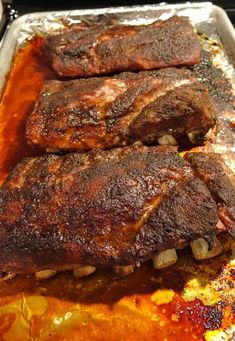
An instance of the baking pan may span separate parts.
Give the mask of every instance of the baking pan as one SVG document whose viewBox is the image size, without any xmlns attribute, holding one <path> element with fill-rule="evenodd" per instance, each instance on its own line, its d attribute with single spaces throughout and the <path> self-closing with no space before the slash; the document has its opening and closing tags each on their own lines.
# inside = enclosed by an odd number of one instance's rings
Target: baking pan
<svg viewBox="0 0 235 341">
<path fill-rule="evenodd" d="M 83 279 L 75 279 L 70 272 L 61 273 L 53 278 L 39 282 L 32 276 L 17 276 L 5 282 L 0 282 L 0 339 L 7 340 L 154 340 L 218 340 L 233 340 L 235 331 L 235 285 L 234 281 L 235 255 L 235 242 L 226 234 L 221 236 L 225 250 L 222 256 L 199 263 L 194 260 L 189 249 L 183 250 L 178 262 L 172 267 L 157 271 L 152 268 L 151 262 L 144 264 L 130 276 L 120 278 L 112 274 L 110 270 L 98 270 L 95 274 Z M 174 14 L 188 16 L 202 38 L 205 49 L 214 49 L 213 63 L 223 71 L 232 86 L 235 85 L 234 71 L 235 55 L 235 31 L 225 12 L 220 8 L 207 2 L 205 3 L 174 5 L 156 5 L 71 11 L 35 13 L 25 15 L 15 20 L 8 28 L 1 42 L 0 53 L 0 91 L 3 95 L 0 110 L 0 139 L 7 138 L 2 132 L 8 124 L 8 129 L 24 129 L 24 125 L 14 126 L 15 117 L 5 120 L 3 107 L 6 97 L 10 101 L 13 92 L 9 90 L 8 84 L 15 66 L 17 53 L 25 48 L 32 37 L 60 31 L 64 26 L 81 21 L 90 22 L 112 18 L 122 23 L 140 24 L 149 23 L 159 18 L 165 19 Z M 230 123 L 235 122 L 233 107 L 228 110 L 222 110 L 219 115 L 222 128 L 220 133 L 213 144 L 215 150 L 224 154 L 230 167 L 234 167 L 234 128 L 230 128 Z M 14 134 L 12 134 L 9 150 L 15 146 Z M 30 91 L 30 80 L 23 91 Z M 20 156 L 20 139 L 15 149 L 19 148 L 19 160 Z M 25 64 L 24 73 L 30 72 Z M 17 109 L 13 113 L 17 119 Z M 17 96 L 22 94 L 13 93 Z"/>
<path fill-rule="evenodd" d="M 222 8 L 213 5 L 209 2 L 193 4 L 161 5 L 151 5 L 127 7 L 109 8 L 86 10 L 81 10 L 33 13 L 24 15 L 15 20 L 8 28 L 0 44 L 0 61 L 2 61 L 0 67 L 0 94 L 5 82 L 6 76 L 10 69 L 11 62 L 14 55 L 15 50 L 31 37 L 35 34 L 43 34 L 49 31 L 58 30 L 63 28 L 62 20 L 66 19 L 69 24 L 85 20 L 93 21 L 97 16 L 108 15 L 113 15 L 120 20 L 119 22 L 135 24 L 147 24 L 159 18 L 164 19 L 175 14 L 188 16 L 196 28 L 200 28 L 210 35 L 216 35 L 222 40 L 223 45 L 230 57 L 232 62 L 235 63 L 235 32 L 233 26 L 226 13 Z"/>
</svg>

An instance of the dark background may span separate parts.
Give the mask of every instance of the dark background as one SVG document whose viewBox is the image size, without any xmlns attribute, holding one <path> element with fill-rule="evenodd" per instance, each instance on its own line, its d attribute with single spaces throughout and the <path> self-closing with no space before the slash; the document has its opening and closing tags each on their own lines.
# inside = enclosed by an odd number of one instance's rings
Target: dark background
<svg viewBox="0 0 235 341">
<path fill-rule="evenodd" d="M 140 0 L 102 0 L 98 1 L 80 0 L 75 1 L 65 0 L 48 1 L 42 0 L 43 1 L 15 0 L 3 0 L 3 3 L 8 3 L 12 5 L 20 14 L 37 11 L 51 10 L 58 9 L 56 10 L 71 9 L 78 9 L 93 8 L 104 7 L 121 6 L 132 5 L 155 4 L 162 1 Z M 224 8 L 235 26 L 235 0 L 231 1 L 223 1 L 213 1 L 213 3 Z M 167 4 L 182 3 L 185 1 L 166 1 Z M 190 1 L 193 2 L 201 2 L 199 1 Z"/>
<path fill-rule="evenodd" d="M 82 0 L 72 1 L 68 0 L 62 1 L 64 0 L 51 1 L 47 0 L 39 1 L 15 0 L 17 1 L 11 1 L 16 9 L 20 12 L 37 11 L 41 10 L 62 9 L 73 9 L 86 8 L 105 7 L 118 6 L 142 4 L 152 4 L 157 3 L 162 1 L 153 1 L 149 0 L 145 1 L 137 0 L 104 0 L 96 1 Z M 231 1 L 213 1 L 213 3 L 218 5 L 226 9 L 231 16 L 235 15 L 235 0 Z M 170 4 L 175 3 L 181 3 L 185 1 L 165 1 Z M 194 2 L 200 2 L 198 1 L 191 1 Z"/>
</svg>

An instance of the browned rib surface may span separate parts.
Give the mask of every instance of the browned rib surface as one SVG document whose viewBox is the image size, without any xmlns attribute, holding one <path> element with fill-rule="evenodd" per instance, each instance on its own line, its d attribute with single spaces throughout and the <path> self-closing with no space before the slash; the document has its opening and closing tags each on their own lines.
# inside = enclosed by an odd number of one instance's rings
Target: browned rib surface
<svg viewBox="0 0 235 341">
<path fill-rule="evenodd" d="M 48 155 L 42 157 L 23 160 L 7 179 L 0 190 L 0 271 L 29 272 L 49 268 L 59 269 L 71 264 L 87 264 L 99 267 L 118 265 L 137 264 L 150 258 L 157 252 L 183 245 L 200 237 L 210 240 L 215 233 L 218 220 L 216 206 L 207 188 L 202 181 L 194 177 L 189 165 L 172 148 L 154 147 L 149 148 L 136 146 L 106 151 L 95 151 L 85 154 L 75 153 L 62 156 Z"/>
<path fill-rule="evenodd" d="M 190 163 L 192 167 L 195 171 L 195 174 L 205 182 L 209 189 L 214 199 L 218 206 L 220 219 L 232 234 L 235 236 L 235 179 L 234 175 L 226 166 L 221 155 L 213 153 L 188 153 L 184 156 Z"/>
<path fill-rule="evenodd" d="M 61 34 L 49 37 L 45 41 L 45 49 L 50 57 L 53 68 L 59 75 L 73 77 L 85 77 L 95 75 L 112 73 L 120 71 L 133 70 L 147 70 L 171 66 L 188 65 L 192 65 L 200 62 L 200 58 L 201 48 L 196 35 L 188 19 L 184 17 L 174 16 L 165 21 L 158 20 L 149 25 L 134 26 L 128 25 L 118 25 L 109 27 L 99 26 L 85 28 L 81 26 L 73 27 Z"/>
<path fill-rule="evenodd" d="M 214 114 L 215 109 L 206 88 L 196 80 L 191 72 L 183 69 L 170 68 L 162 70 L 133 73 L 123 73 L 118 76 L 107 78 L 97 78 L 83 79 L 63 82 L 59 81 L 50 81 L 46 82 L 38 99 L 34 109 L 28 119 L 27 126 L 27 138 L 30 143 L 46 148 L 52 148 L 68 150 L 88 150 L 94 148 L 106 149 L 119 146 L 128 145 L 136 141 L 141 141 L 146 144 L 156 144 L 159 138 L 167 134 L 172 135 L 181 145 L 188 133 L 196 130 L 200 131 L 199 137 L 203 137 L 211 127 L 215 125 Z"/>
</svg>

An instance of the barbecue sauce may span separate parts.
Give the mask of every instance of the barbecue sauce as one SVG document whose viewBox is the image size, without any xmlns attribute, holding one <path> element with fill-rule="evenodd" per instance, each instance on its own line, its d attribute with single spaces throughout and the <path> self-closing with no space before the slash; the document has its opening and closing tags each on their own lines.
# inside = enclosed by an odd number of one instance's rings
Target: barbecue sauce
<svg viewBox="0 0 235 341">
<path fill-rule="evenodd" d="M 18 50 L 13 61 L 12 68 L 9 75 L 0 107 L 0 161 L 0 184 L 13 168 L 23 157 L 41 155 L 42 151 L 30 147 L 27 143 L 25 136 L 25 127 L 27 116 L 33 109 L 34 104 L 43 84 L 44 80 L 56 78 L 53 71 L 50 67 L 42 48 L 42 38 L 36 37 L 29 42 L 26 47 Z"/>
</svg>

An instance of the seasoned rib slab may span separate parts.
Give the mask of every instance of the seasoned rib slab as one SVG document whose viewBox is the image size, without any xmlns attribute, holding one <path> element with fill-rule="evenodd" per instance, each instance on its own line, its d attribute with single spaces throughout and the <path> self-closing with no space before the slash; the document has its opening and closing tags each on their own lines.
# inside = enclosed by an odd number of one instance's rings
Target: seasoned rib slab
<svg viewBox="0 0 235 341">
<path fill-rule="evenodd" d="M 235 179 L 234 175 L 226 166 L 221 155 L 214 153 L 205 153 L 189 153 L 185 154 L 185 158 L 189 161 L 195 172 L 195 174 L 205 182 L 218 206 L 219 214 L 220 219 L 232 234 L 235 236 Z"/>
<path fill-rule="evenodd" d="M 85 77 L 95 75 L 105 74 L 129 70 L 147 70 L 171 66 L 188 65 L 192 65 L 200 62 L 200 58 L 201 48 L 196 35 L 188 19 L 184 17 L 174 16 L 165 21 L 158 20 L 149 25 L 136 26 L 126 25 L 119 25 L 106 27 L 102 26 L 98 26 L 87 28 L 81 25 L 73 27 L 61 34 L 48 37 L 45 41 L 45 49 L 51 60 L 53 69 L 61 76 L 78 77 Z"/>
<path fill-rule="evenodd" d="M 103 267 L 117 265 L 137 264 L 151 258 L 156 253 L 170 248 L 184 245 L 200 237 L 210 240 L 214 235 L 218 219 L 216 206 L 207 188 L 202 181 L 194 177 L 189 165 L 174 149 L 163 147 L 140 147 L 135 146 L 107 151 L 92 151 L 86 154 L 74 153 L 62 156 L 48 155 L 42 157 L 25 159 L 18 165 L 7 179 L 0 190 L 0 271 L 32 272 L 44 269 L 59 269 L 76 263 Z"/>
<path fill-rule="evenodd" d="M 46 82 L 36 103 L 34 110 L 28 118 L 26 134 L 29 142 L 42 147 L 66 150 L 88 150 L 94 148 L 106 149 L 131 144 L 136 141 L 141 141 L 147 144 L 156 144 L 160 138 L 167 134 L 173 136 L 180 145 L 189 132 L 199 131 L 200 140 L 215 123 L 214 116 L 214 106 L 206 88 L 196 80 L 190 71 L 181 69 L 170 68 L 162 70 L 133 73 L 123 73 L 118 76 L 107 78 L 97 78 L 83 79 L 63 82 L 59 81 L 50 81 Z"/>
</svg>

